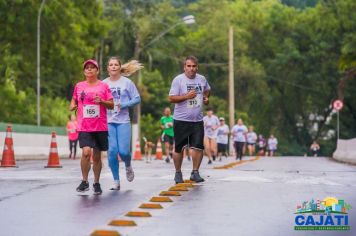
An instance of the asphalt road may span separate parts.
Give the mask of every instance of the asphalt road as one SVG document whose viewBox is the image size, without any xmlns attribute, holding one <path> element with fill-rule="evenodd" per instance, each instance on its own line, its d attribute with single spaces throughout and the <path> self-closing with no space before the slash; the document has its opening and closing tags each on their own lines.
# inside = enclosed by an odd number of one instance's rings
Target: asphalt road
<svg viewBox="0 0 356 236">
<path fill-rule="evenodd" d="M 211 166 L 203 162 L 201 172 L 206 181 L 185 192 L 179 197 L 172 197 L 173 203 L 162 203 L 163 209 L 145 210 L 151 213 L 152 217 L 146 218 L 131 218 L 124 216 L 127 212 L 139 210 L 138 206 L 143 203 L 148 203 L 150 198 L 173 186 L 173 163 L 167 164 L 162 161 L 155 161 L 148 163 L 141 161 L 133 162 L 136 177 L 133 183 L 127 183 L 121 163 L 121 191 L 109 191 L 111 183 L 111 175 L 105 159 L 101 182 L 104 193 L 100 196 L 94 196 L 91 190 L 84 194 L 78 194 L 75 190 L 80 181 L 79 160 L 62 160 L 63 169 L 46 169 L 42 167 L 48 163 L 41 161 L 25 161 L 17 162 L 19 168 L 0 169 L 0 235 L 39 235 L 64 236 L 88 235 L 96 229 L 114 230 L 124 235 L 225 235 L 356 235 L 356 167 L 336 162 L 328 158 L 278 157 L 245 162 L 228 169 L 212 169 L 234 162 L 233 158 L 225 159 L 221 162 L 216 162 Z M 348 212 L 351 231 L 294 231 L 294 213 L 297 205 L 307 200 L 327 198 L 334 197 L 344 200 L 354 207 Z M 137 227 L 116 227 L 107 225 L 112 219 L 126 219 L 135 220 Z M 188 179 L 192 164 L 185 160 L 183 171 L 184 177 Z"/>
</svg>

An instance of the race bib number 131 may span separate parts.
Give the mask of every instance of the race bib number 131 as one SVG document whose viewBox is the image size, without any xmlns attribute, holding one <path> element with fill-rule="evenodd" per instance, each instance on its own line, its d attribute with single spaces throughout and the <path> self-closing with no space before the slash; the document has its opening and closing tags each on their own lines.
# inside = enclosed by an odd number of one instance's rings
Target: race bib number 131
<svg viewBox="0 0 356 236">
<path fill-rule="evenodd" d="M 84 105 L 83 112 L 83 117 L 86 118 L 95 118 L 100 117 L 100 109 L 99 105 Z"/>
</svg>

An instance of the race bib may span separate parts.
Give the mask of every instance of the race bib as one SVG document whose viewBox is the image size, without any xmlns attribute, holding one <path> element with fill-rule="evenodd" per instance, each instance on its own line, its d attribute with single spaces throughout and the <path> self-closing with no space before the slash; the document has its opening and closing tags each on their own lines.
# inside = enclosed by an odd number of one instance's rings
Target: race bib
<svg viewBox="0 0 356 236">
<path fill-rule="evenodd" d="M 100 109 L 99 105 L 84 105 L 83 112 L 83 118 L 95 118 L 100 117 Z"/>
<path fill-rule="evenodd" d="M 202 102 L 202 98 L 201 95 L 198 94 L 195 98 L 191 99 L 188 99 L 187 102 L 187 108 L 194 108 L 201 107 Z"/>
<path fill-rule="evenodd" d="M 120 100 L 118 99 L 114 99 L 114 113 L 119 113 L 121 109 L 120 106 Z"/>
</svg>

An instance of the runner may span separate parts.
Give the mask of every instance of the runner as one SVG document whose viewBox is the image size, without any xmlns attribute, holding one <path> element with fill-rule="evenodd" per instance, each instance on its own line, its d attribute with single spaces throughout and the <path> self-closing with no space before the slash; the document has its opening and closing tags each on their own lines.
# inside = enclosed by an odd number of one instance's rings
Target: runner
<svg viewBox="0 0 356 236">
<path fill-rule="evenodd" d="M 219 118 L 220 124 L 217 130 L 217 138 L 218 156 L 220 162 L 222 159 L 222 155 L 225 155 L 226 159 L 227 157 L 228 138 L 229 131 L 229 127 L 225 124 L 225 119 L 222 117 Z"/>
<path fill-rule="evenodd" d="M 266 149 L 265 151 L 266 147 L 266 141 L 262 134 L 261 133 L 258 137 L 258 151 L 259 155 L 265 155 Z"/>
<path fill-rule="evenodd" d="M 77 110 L 79 138 L 79 144 L 82 149 L 81 168 L 83 178 L 80 184 L 77 188 L 77 192 L 83 192 L 89 190 L 88 176 L 91 166 L 90 161 L 91 149 L 93 149 L 94 194 L 101 194 L 102 190 L 99 181 L 102 167 L 101 156 L 101 151 L 106 151 L 108 148 L 108 130 L 106 109 L 114 109 L 113 97 L 108 86 L 97 78 L 99 71 L 99 66 L 95 60 L 88 60 L 84 62 L 83 67 L 84 73 L 86 80 L 76 84 L 70 106 L 71 111 Z"/>
<path fill-rule="evenodd" d="M 275 135 L 271 134 L 269 139 L 268 140 L 267 144 L 268 143 L 269 156 L 272 156 L 270 157 L 274 156 L 275 153 L 277 149 L 278 141 L 274 136 Z"/>
<path fill-rule="evenodd" d="M 255 154 L 256 149 L 255 146 L 256 148 L 257 135 L 254 131 L 253 132 L 254 128 L 253 126 L 249 126 L 247 136 L 247 145 L 249 153 L 249 156 L 251 156 Z"/>
<path fill-rule="evenodd" d="M 204 145 L 205 151 L 209 160 L 207 164 L 212 164 L 212 161 L 211 156 L 213 159 L 214 162 L 216 158 L 217 146 L 216 140 L 217 136 L 217 129 L 219 125 L 219 120 L 217 116 L 213 115 L 213 111 L 212 108 L 207 108 L 207 115 L 203 117 L 204 127 Z"/>
<path fill-rule="evenodd" d="M 76 158 L 76 154 L 78 138 L 77 122 L 76 117 L 73 113 L 69 116 L 70 120 L 67 123 L 66 127 L 69 141 L 69 148 L 70 150 L 69 159 L 73 158 L 74 159 Z"/>
<path fill-rule="evenodd" d="M 162 142 L 164 143 L 165 147 L 165 152 L 166 156 L 165 160 L 168 164 L 170 161 L 171 156 L 172 158 L 173 146 L 174 139 L 173 122 L 173 117 L 171 114 L 171 109 L 168 107 L 167 106 L 164 110 L 164 116 L 162 116 L 160 120 L 161 126 L 162 131 L 163 129 L 162 136 Z"/>
<path fill-rule="evenodd" d="M 312 145 L 310 147 L 311 153 L 312 151 L 312 156 L 317 157 L 319 153 L 320 148 L 319 144 L 315 141 L 313 141 Z"/>
<path fill-rule="evenodd" d="M 120 190 L 120 184 L 119 167 L 118 154 L 125 164 L 126 172 L 126 177 L 129 182 L 133 181 L 134 177 L 134 172 L 131 163 L 131 126 L 129 114 L 129 108 L 138 104 L 141 100 L 139 93 L 134 83 L 126 77 L 134 73 L 143 67 L 136 61 L 131 61 L 123 65 L 118 57 L 109 57 L 107 68 L 109 75 L 103 82 L 109 86 L 114 99 L 114 110 L 108 110 L 107 116 L 108 118 L 109 139 L 108 162 L 113 176 L 114 182 L 110 190 Z"/>
<path fill-rule="evenodd" d="M 183 183 L 183 178 L 181 170 L 183 158 L 182 152 L 186 148 L 190 149 L 193 162 L 193 168 L 190 179 L 196 182 L 203 182 L 204 180 L 199 173 L 199 169 L 203 156 L 204 144 L 203 146 L 204 132 L 204 128 L 202 108 L 203 104 L 208 105 L 209 101 L 210 86 L 204 76 L 197 74 L 198 68 L 198 61 L 196 57 L 192 56 L 188 56 L 184 62 L 184 73 L 175 77 L 172 83 L 169 94 L 169 100 L 171 103 L 175 103 L 174 116 L 174 134 L 175 148 L 173 156 L 176 171 L 174 179 L 176 183 Z"/>
<path fill-rule="evenodd" d="M 248 131 L 247 127 L 244 125 L 242 119 L 238 119 L 237 124 L 232 127 L 231 133 L 233 137 L 235 149 L 236 151 L 236 160 L 242 160 L 243 153 L 243 149 L 246 142 L 246 135 Z"/>
</svg>

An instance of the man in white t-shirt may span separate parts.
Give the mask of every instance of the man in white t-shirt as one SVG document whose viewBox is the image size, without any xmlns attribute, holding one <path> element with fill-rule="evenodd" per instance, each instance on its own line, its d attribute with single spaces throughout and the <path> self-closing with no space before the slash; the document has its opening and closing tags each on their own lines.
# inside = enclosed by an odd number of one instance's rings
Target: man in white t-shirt
<svg viewBox="0 0 356 236">
<path fill-rule="evenodd" d="M 217 131 L 217 141 L 218 157 L 220 162 L 222 159 L 222 155 L 226 155 L 224 156 L 227 157 L 228 137 L 229 131 L 230 131 L 228 126 L 225 123 L 225 119 L 222 117 L 220 117 L 219 120 L 220 123 L 218 128 Z"/>
<path fill-rule="evenodd" d="M 244 146 L 246 142 L 246 135 L 248 131 L 247 127 L 244 125 L 242 119 L 238 119 L 238 121 L 236 125 L 234 125 L 231 131 L 232 136 L 234 141 L 234 144 L 236 152 L 236 160 L 242 160 L 243 150 Z"/>
<path fill-rule="evenodd" d="M 169 101 L 175 104 L 174 113 L 173 117 L 174 141 L 175 144 L 173 158 L 176 171 L 174 181 L 177 183 L 182 183 L 184 182 L 181 169 L 183 158 L 183 152 L 187 147 L 192 155 L 193 169 L 191 173 L 190 180 L 197 182 L 203 182 L 204 180 L 199 173 L 199 168 L 203 157 L 204 143 L 204 128 L 202 108 L 209 103 L 210 85 L 204 76 L 197 73 L 198 69 L 198 59 L 193 56 L 188 56 L 184 62 L 184 72 L 173 79 L 169 94 Z"/>
</svg>

